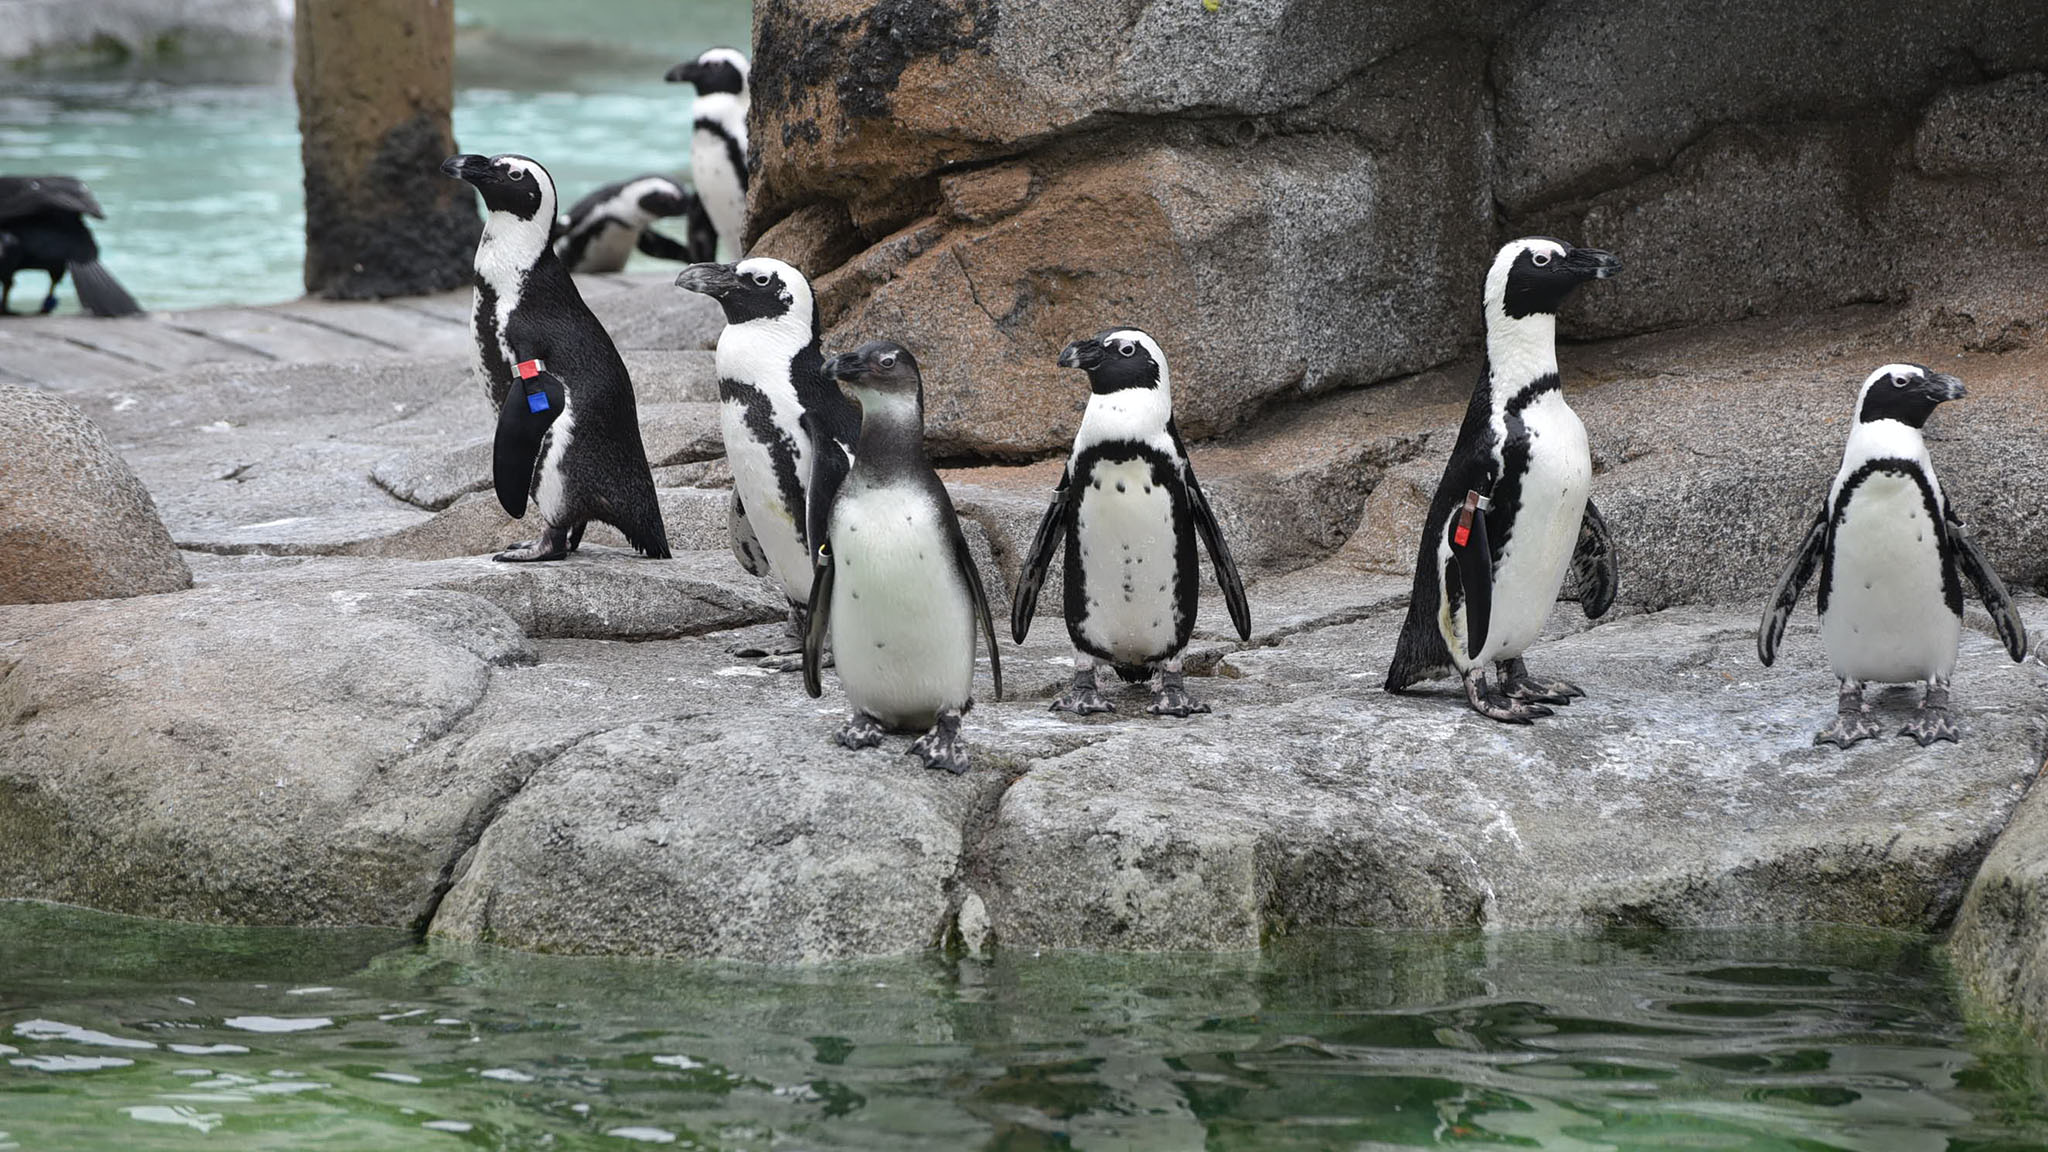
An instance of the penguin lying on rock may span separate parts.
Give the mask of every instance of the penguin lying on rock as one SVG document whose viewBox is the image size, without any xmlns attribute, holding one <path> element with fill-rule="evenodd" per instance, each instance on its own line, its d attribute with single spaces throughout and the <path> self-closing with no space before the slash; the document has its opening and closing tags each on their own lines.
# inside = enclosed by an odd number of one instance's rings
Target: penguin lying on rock
<svg viewBox="0 0 2048 1152">
<path fill-rule="evenodd" d="M 1077 651 L 1072 685 L 1050 708 L 1082 715 L 1116 710 L 1097 690 L 1097 663 L 1108 663 L 1128 682 L 1156 675 L 1151 714 L 1182 716 L 1211 710 L 1184 689 L 1181 657 L 1195 626 L 1199 597 L 1196 537 L 1207 547 L 1237 635 L 1248 640 L 1252 629 L 1243 585 L 1213 513 L 1198 483 L 1172 416 L 1170 381 L 1163 352 L 1150 336 L 1137 329 L 1114 329 L 1066 347 L 1058 363 L 1087 372 L 1091 393 L 1067 467 L 1034 536 L 1013 599 L 1011 623 L 1015 642 L 1024 642 L 1052 556 L 1065 544 L 1065 613 L 1069 635 Z"/>
<path fill-rule="evenodd" d="M 494 485 L 502 506 L 513 518 L 523 517 L 529 496 L 537 500 L 545 527 L 537 540 L 496 556 L 501 561 L 560 560 L 579 546 L 584 528 L 592 519 L 613 525 L 645 556 L 667 559 L 670 551 L 640 433 L 631 379 L 608 333 L 589 310 L 550 243 L 556 203 L 553 180 L 541 165 L 525 156 L 457 155 L 444 162 L 442 172 L 479 190 L 490 214 L 475 257 L 474 333 L 486 389 L 499 414 L 494 452 Z"/>
<path fill-rule="evenodd" d="M 668 82 L 690 82 L 696 91 L 691 149 L 692 181 L 716 230 L 718 242 L 737 259 L 742 256 L 748 178 L 749 63 L 745 55 L 732 48 L 713 48 L 669 70 L 665 77 Z"/>
<path fill-rule="evenodd" d="M 1772 665 L 1789 616 L 1816 566 L 1821 570 L 1817 596 L 1822 636 L 1840 686 L 1837 719 L 1814 739 L 1843 748 L 1878 734 L 1864 697 L 1865 683 L 1925 682 L 1922 706 L 1900 733 L 1922 744 L 1958 739 L 1949 704 L 1949 685 L 1957 658 L 1964 602 L 1961 580 L 1967 578 L 1991 617 L 1996 633 L 2014 662 L 2025 660 L 2027 634 L 2006 590 L 1941 492 L 1921 430 L 1938 405 L 1964 396 L 1957 378 L 1909 363 L 1881 366 L 1863 382 L 1839 472 L 1765 611 L 1758 635 L 1757 653 L 1764 666 Z"/>
<path fill-rule="evenodd" d="M 1002 698 L 1000 657 L 986 593 L 947 492 L 924 454 L 921 374 L 910 351 L 890 341 L 873 341 L 826 364 L 823 374 L 857 397 L 861 419 L 855 462 L 835 497 L 814 486 L 811 522 L 825 525 L 816 555 L 803 664 L 806 690 L 812 698 L 821 695 L 820 667 L 828 634 L 852 713 L 836 739 L 852 750 L 877 745 L 887 730 L 927 730 L 908 750 L 928 766 L 962 774 L 970 764 L 959 730 L 962 715 L 971 707 L 977 622 L 988 646 L 996 701 Z"/>
<path fill-rule="evenodd" d="M 0 177 L 0 315 L 6 315 L 15 275 L 22 270 L 42 271 L 50 277 L 49 290 L 39 310 L 46 314 L 58 307 L 57 287 L 67 272 L 71 275 L 82 307 L 96 315 L 106 317 L 132 315 L 142 309 L 98 261 L 98 247 L 83 217 L 105 218 L 103 210 L 86 186 L 74 178 L 58 176 Z"/>
<path fill-rule="evenodd" d="M 1397 693 L 1419 681 L 1461 673 L 1470 707 L 1491 719 L 1523 724 L 1584 693 L 1570 682 L 1538 680 L 1529 673 L 1521 655 L 1539 634 L 1569 571 L 1582 591 L 1582 609 L 1594 619 L 1610 608 L 1619 579 L 1606 523 L 1589 500 L 1592 466 L 1584 427 L 1562 395 L 1555 352 L 1556 311 L 1579 284 L 1615 275 L 1621 263 L 1609 253 L 1536 236 L 1511 242 L 1498 251 L 1485 284 L 1486 362 L 1424 523 L 1409 609 L 1384 688 Z M 1498 685 L 1489 687 L 1485 673 L 1497 664 Z"/>
<path fill-rule="evenodd" d="M 674 180 L 658 174 L 603 185 L 579 200 L 557 223 L 554 245 L 557 254 L 572 273 L 613 273 L 621 271 L 634 250 L 655 258 L 689 263 L 715 260 L 716 232 L 697 195 Z M 687 217 L 688 244 L 682 244 L 651 229 L 657 219 Z"/>
</svg>

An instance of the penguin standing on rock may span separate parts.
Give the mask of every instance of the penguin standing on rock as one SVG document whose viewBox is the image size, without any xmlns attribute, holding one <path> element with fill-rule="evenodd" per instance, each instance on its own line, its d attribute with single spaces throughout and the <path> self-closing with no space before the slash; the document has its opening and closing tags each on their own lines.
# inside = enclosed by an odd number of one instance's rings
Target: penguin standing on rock
<svg viewBox="0 0 2048 1152">
<path fill-rule="evenodd" d="M 691 152 L 692 181 L 716 229 L 719 242 L 736 260 L 742 256 L 748 180 L 747 117 L 750 105 L 749 64 L 745 55 L 731 48 L 714 48 L 670 69 L 664 78 L 669 82 L 691 82 L 696 92 Z"/>
<path fill-rule="evenodd" d="M 74 178 L 59 176 L 0 177 L 0 266 L 0 315 L 9 314 L 8 307 L 15 275 L 22 270 L 44 271 L 50 278 L 49 290 L 39 310 L 46 314 L 57 308 L 57 287 L 67 273 L 71 275 L 82 307 L 97 316 L 108 317 L 131 315 L 142 311 L 139 305 L 99 262 L 97 244 L 83 217 L 105 218 L 102 208 L 84 184 Z"/>
<path fill-rule="evenodd" d="M 1958 737 L 1949 709 L 1949 687 L 1958 652 L 1963 606 L 1962 578 L 1967 578 L 1990 615 L 1996 633 L 2014 662 L 2024 661 L 2028 644 L 2025 629 L 2003 585 L 1942 493 L 1921 430 L 1938 405 L 1964 396 L 1959 380 L 1914 364 L 1890 364 L 1876 370 L 1863 382 L 1842 462 L 1829 493 L 1783 576 L 1759 628 L 1757 654 L 1766 667 L 1773 663 L 1788 617 L 1817 565 L 1821 574 L 1817 594 L 1822 636 L 1840 686 L 1836 721 L 1814 738 L 1843 748 L 1879 734 L 1864 698 L 1865 683 L 1925 682 L 1922 706 L 1900 733 L 1925 745 Z"/>
<path fill-rule="evenodd" d="M 1615 275 L 1621 263 L 1609 253 L 1536 236 L 1511 242 L 1498 251 L 1485 284 L 1486 361 L 1426 519 L 1419 547 L 1412 598 L 1384 688 L 1396 693 L 1421 680 L 1462 673 L 1468 704 L 1484 716 L 1508 723 L 1527 723 L 1584 692 L 1564 680 L 1543 681 L 1530 675 L 1521 655 L 1539 634 L 1569 571 L 1580 589 L 1585 615 L 1594 619 L 1610 608 L 1619 579 L 1605 522 L 1590 501 L 1591 459 L 1584 426 L 1562 395 L 1555 352 L 1556 311 L 1579 284 Z M 1498 686 L 1488 685 L 1487 669 L 1498 666 Z"/>
<path fill-rule="evenodd" d="M 500 561 L 558 561 L 577 548 L 589 520 L 612 524 L 644 555 L 665 560 L 671 555 L 641 438 L 631 379 L 610 337 L 587 307 L 549 242 L 556 206 L 554 183 L 540 163 L 509 153 L 493 157 L 459 155 L 444 161 L 442 172 L 476 187 L 490 213 L 475 258 L 473 329 L 486 388 L 499 413 L 494 451 L 494 483 L 501 504 L 512 517 L 523 517 L 529 496 L 537 501 L 545 525 L 538 540 L 495 556 Z"/>
<path fill-rule="evenodd" d="M 1012 601 L 1012 629 L 1015 642 L 1024 642 L 1052 556 L 1065 544 L 1065 612 L 1069 635 L 1077 651 L 1072 685 L 1050 708 L 1082 715 L 1116 710 L 1097 690 L 1097 664 L 1108 663 L 1128 682 L 1156 676 L 1150 714 L 1183 716 L 1211 710 L 1184 689 L 1181 657 L 1195 626 L 1200 591 L 1196 537 L 1207 547 L 1236 632 L 1248 641 L 1251 621 L 1243 586 L 1172 417 L 1170 381 L 1163 352 L 1147 333 L 1127 327 L 1068 345 L 1058 363 L 1087 372 L 1092 390 L 1068 465 L 1036 532 Z"/>
<path fill-rule="evenodd" d="M 696 195 L 673 179 L 659 175 L 648 175 L 604 185 L 577 202 L 558 222 L 554 244 L 558 256 L 572 273 L 613 273 L 621 271 L 634 250 L 655 258 L 691 263 L 715 259 L 716 232 Z M 651 228 L 656 219 L 687 217 L 688 243 L 683 245 Z"/>
<path fill-rule="evenodd" d="M 808 631 L 805 621 L 812 590 L 813 542 L 823 542 L 826 527 L 821 518 L 850 468 L 862 422 L 859 410 L 823 375 L 815 301 L 808 280 L 790 264 L 757 257 L 734 264 L 696 264 L 680 273 L 676 285 L 717 299 L 727 319 L 716 349 L 724 446 L 734 481 L 734 499 L 729 518 L 734 554 L 749 571 L 776 579 L 790 603 L 789 644 L 779 655 L 800 652 Z"/>
<path fill-rule="evenodd" d="M 928 766 L 962 774 L 970 764 L 959 731 L 962 716 L 971 706 L 977 622 L 987 641 L 996 700 L 1002 699 L 1000 658 L 987 596 L 946 491 L 924 454 L 921 374 L 910 351 L 891 341 L 873 341 L 826 364 L 824 374 L 857 397 L 861 420 L 855 464 L 834 498 L 814 487 L 811 522 L 826 524 L 818 549 L 803 664 L 806 690 L 813 698 L 821 695 L 820 666 L 828 633 L 837 656 L 836 667 L 854 712 L 836 739 L 852 750 L 875 746 L 887 730 L 929 730 L 908 749 Z"/>
</svg>

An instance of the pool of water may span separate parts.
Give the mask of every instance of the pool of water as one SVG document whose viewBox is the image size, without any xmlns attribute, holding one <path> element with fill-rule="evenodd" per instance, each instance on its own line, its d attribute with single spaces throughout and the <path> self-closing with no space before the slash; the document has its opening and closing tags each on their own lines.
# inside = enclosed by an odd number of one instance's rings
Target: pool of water
<svg viewBox="0 0 2048 1152">
<path fill-rule="evenodd" d="M 30 74 L 0 72 L 0 173 L 62 173 L 85 180 L 107 210 L 107 220 L 93 223 L 105 263 L 146 307 L 162 309 L 278 301 L 300 295 L 304 221 L 297 116 L 286 53 L 230 57 L 200 56 Z M 713 45 L 747 45 L 751 10 L 749 0 L 586 0 L 573 6 L 539 0 L 470 0 L 458 5 L 456 139 L 464 151 L 529 153 L 551 168 L 568 203 L 598 184 L 650 171 L 688 173 L 689 89 L 661 80 L 669 65 Z M 26 274 L 17 303 L 32 308 L 44 289 L 41 274 Z M 78 310 L 69 289 L 59 293 L 63 312 Z"/>
<path fill-rule="evenodd" d="M 2024 1043 L 1962 1022 L 1934 941 L 1849 928 L 1614 935 L 1335 934 L 1283 941 L 1255 956 L 1004 955 L 992 961 L 922 958 L 800 971 L 547 957 L 415 942 L 395 933 L 196 928 L 19 903 L 0 907 L 0 1149 L 625 1149 L 643 1145 L 701 1149 L 1394 1149 L 1423 1148 L 2014 1151 L 2048 1146 L 2040 1069 Z"/>
</svg>

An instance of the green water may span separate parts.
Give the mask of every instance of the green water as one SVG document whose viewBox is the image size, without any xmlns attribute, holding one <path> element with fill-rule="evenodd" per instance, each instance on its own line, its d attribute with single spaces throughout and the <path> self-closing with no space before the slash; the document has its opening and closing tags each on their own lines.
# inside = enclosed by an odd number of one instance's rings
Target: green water
<svg viewBox="0 0 2048 1152">
<path fill-rule="evenodd" d="M 0 173 L 60 172 L 86 180 L 107 210 L 107 220 L 93 224 L 106 264 L 147 308 L 164 309 L 273 302 L 300 295 L 304 219 L 297 121 L 288 54 L 263 52 L 226 58 L 201 54 L 0 75 Z M 464 151 L 529 153 L 551 168 L 568 203 L 598 184 L 650 171 L 688 172 L 689 90 L 661 79 L 670 64 L 717 44 L 747 45 L 751 6 L 747 0 L 469 0 L 458 5 L 456 139 Z M 32 308 L 44 289 L 41 274 L 28 274 L 21 303 Z M 79 310 L 69 290 L 59 293 L 64 313 Z"/>
<path fill-rule="evenodd" d="M 204 929 L 19 904 L 0 906 L 0 1047 L 0 1113 L 0 1149 L 624 1149 L 644 1145 L 726 1149 L 1473 1149 L 2020 1150 L 2048 1146 L 2039 1070 L 2022 1044 L 1963 1025 L 1935 944 L 1927 939 L 1843 928 L 1612 936 L 1345 934 L 1285 941 L 1259 955 L 1141 957 L 1005 955 L 991 962 L 930 957 L 809 971 L 568 959 L 414 943 L 395 933 Z"/>
</svg>

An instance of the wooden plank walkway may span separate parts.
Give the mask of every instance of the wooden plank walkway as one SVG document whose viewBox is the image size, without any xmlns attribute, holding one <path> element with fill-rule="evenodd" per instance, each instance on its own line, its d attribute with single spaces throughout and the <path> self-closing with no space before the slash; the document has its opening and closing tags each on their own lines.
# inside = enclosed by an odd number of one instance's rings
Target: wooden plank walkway
<svg viewBox="0 0 2048 1152">
<path fill-rule="evenodd" d="M 301 299 L 269 306 L 221 307 L 111 319 L 74 315 L 0 317 L 0 382 L 38 386 L 55 391 L 104 388 L 204 364 L 364 361 L 470 355 L 472 347 L 469 329 L 470 289 L 435 295 L 360 302 Z M 589 300 L 672 279 L 672 272 L 577 277 L 579 288 Z"/>
</svg>

